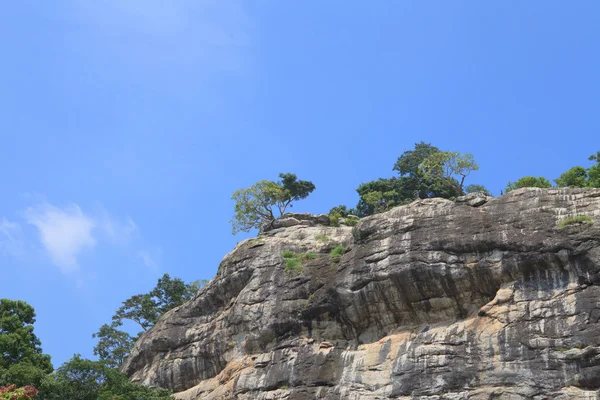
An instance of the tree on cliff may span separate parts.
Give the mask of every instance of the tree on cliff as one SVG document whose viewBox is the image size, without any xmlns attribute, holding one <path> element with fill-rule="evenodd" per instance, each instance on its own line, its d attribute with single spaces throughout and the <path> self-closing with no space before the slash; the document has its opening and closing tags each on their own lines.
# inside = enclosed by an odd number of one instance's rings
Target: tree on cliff
<svg viewBox="0 0 600 400">
<path fill-rule="evenodd" d="M 509 182 L 505 189 L 505 193 L 521 188 L 531 187 L 544 188 L 549 188 L 553 185 L 547 179 L 543 177 L 526 176 L 519 179 L 515 182 Z"/>
<path fill-rule="evenodd" d="M 298 180 L 296 174 L 286 173 L 279 174 L 280 180 L 276 182 L 265 180 L 257 182 L 249 188 L 238 190 L 233 194 L 232 198 L 235 202 L 235 214 L 231 221 L 233 234 L 240 232 L 248 232 L 252 229 L 257 229 L 261 230 L 264 226 L 271 223 L 279 216 L 283 215 L 288 207 L 292 207 L 292 202 L 305 198 L 314 191 L 315 185 L 309 181 Z"/>
<path fill-rule="evenodd" d="M 40 341 L 34 333 L 35 312 L 32 306 L 23 301 L 15 301 L 7 299 L 0 299 L 0 386 L 13 384 L 19 386 L 31 385 L 36 387 L 40 385 L 45 376 L 53 370 L 49 355 L 43 354 Z"/>
<path fill-rule="evenodd" d="M 443 151 L 439 151 L 428 156 L 419 167 L 422 171 L 425 177 L 432 180 L 438 180 L 453 188 L 460 194 L 464 194 L 463 187 L 466 179 L 470 173 L 479 169 L 479 167 L 472 154 L 468 153 L 464 154 L 457 152 Z"/>
<path fill-rule="evenodd" d="M 589 161 L 596 161 L 596 163 L 587 169 L 581 166 L 576 166 L 568 170 L 555 180 L 555 183 L 560 187 L 585 187 L 600 188 L 600 151 L 589 157 Z"/>
<path fill-rule="evenodd" d="M 133 336 L 123 330 L 119 329 L 125 320 L 136 322 L 144 332 L 154 325 L 161 315 L 191 299 L 199 289 L 205 285 L 207 281 L 197 281 L 187 284 L 179 278 L 171 278 L 169 274 L 164 274 L 158 281 L 156 286 L 149 292 L 132 296 L 123 302 L 121 306 L 112 317 L 112 323 L 102 325 L 97 333 L 92 335 L 99 340 L 94 349 L 94 353 L 107 365 L 117 368 L 121 366 L 131 351 L 139 335 Z"/>
<path fill-rule="evenodd" d="M 409 203 L 419 198 L 431 198 L 435 197 L 452 198 L 464 194 L 464 189 L 465 180 L 470 173 L 477 170 L 478 166 L 471 154 L 441 151 L 436 147 L 428 143 L 421 142 L 416 144 L 413 150 L 405 151 L 398 159 L 393 168 L 400 176 L 389 178 L 382 178 L 362 184 L 356 189 L 360 197 L 357 207 L 358 212 L 361 217 L 385 211 L 393 207 Z"/>
</svg>

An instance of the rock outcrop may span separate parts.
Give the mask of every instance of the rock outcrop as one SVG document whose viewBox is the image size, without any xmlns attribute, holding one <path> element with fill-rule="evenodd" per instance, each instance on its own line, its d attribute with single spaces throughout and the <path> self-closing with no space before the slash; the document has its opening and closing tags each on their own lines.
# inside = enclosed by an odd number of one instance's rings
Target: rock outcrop
<svg viewBox="0 0 600 400">
<path fill-rule="evenodd" d="M 296 400 L 333 399 L 600 399 L 600 189 L 519 189 L 496 199 L 476 193 L 457 200 L 425 199 L 362 220 L 354 227 L 328 227 L 326 218 L 290 214 L 259 237 L 243 241 L 223 259 L 216 277 L 189 302 L 165 314 L 138 342 L 124 369 L 134 381 L 175 390 L 180 399 L 281 399 Z M 302 268 L 286 268 L 282 252 L 291 249 Z M 592 219 L 559 227 L 559 221 L 584 214 Z"/>
</svg>

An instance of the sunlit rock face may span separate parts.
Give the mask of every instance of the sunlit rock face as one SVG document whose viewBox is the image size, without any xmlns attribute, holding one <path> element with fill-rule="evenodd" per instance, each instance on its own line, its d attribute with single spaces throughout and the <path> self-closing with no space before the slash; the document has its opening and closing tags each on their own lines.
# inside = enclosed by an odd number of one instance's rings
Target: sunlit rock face
<svg viewBox="0 0 600 400">
<path fill-rule="evenodd" d="M 427 199 L 361 220 L 355 227 L 327 227 L 327 217 L 292 214 L 255 239 L 243 241 L 223 259 L 216 277 L 192 300 L 162 317 L 156 326 L 142 336 L 124 368 L 133 380 L 174 390 L 181 399 L 448 399 L 600 399 L 600 189 L 519 189 L 496 199 L 474 194 L 457 200 Z M 302 264 L 301 271 L 286 271 L 282 251 L 293 250 Z M 557 223 L 567 217 L 589 215 L 595 223 L 576 223 L 560 228 Z M 330 251 L 341 244 L 345 254 L 332 259 Z"/>
</svg>

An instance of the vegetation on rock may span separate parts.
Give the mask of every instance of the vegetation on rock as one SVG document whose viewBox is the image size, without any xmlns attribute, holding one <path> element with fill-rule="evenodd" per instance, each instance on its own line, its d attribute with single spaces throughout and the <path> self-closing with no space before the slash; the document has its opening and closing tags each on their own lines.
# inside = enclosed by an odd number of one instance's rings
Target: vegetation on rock
<svg viewBox="0 0 600 400">
<path fill-rule="evenodd" d="M 248 232 L 252 229 L 262 230 L 263 227 L 273 222 L 276 218 L 277 211 L 279 216 L 283 215 L 288 208 L 293 206 L 292 202 L 305 198 L 315 189 L 315 185 L 309 181 L 298 180 L 296 174 L 286 173 L 279 174 L 280 181 L 276 182 L 264 180 L 256 183 L 249 188 L 238 190 L 233 194 L 232 198 L 235 202 L 235 215 L 231 221 L 233 234 L 240 232 Z"/>
<path fill-rule="evenodd" d="M 581 216 L 572 217 L 564 219 L 558 222 L 558 224 L 557 224 L 559 228 L 563 228 L 569 225 L 577 224 L 582 223 L 593 224 L 593 219 L 590 217 L 585 215 L 581 215 Z"/>
</svg>

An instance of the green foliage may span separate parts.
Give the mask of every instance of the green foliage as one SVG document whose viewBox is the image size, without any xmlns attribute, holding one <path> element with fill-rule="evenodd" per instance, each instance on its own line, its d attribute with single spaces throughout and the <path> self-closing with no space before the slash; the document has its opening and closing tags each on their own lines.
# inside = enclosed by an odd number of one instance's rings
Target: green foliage
<svg viewBox="0 0 600 400">
<path fill-rule="evenodd" d="M 339 245 L 337 246 L 331 250 L 329 256 L 333 259 L 337 259 L 344 255 L 345 249 L 343 245 Z"/>
<path fill-rule="evenodd" d="M 309 252 L 302 255 L 302 258 L 308 260 L 316 259 L 318 256 L 317 254 L 313 252 Z"/>
<path fill-rule="evenodd" d="M 295 258 L 296 256 L 295 252 L 291 250 L 285 250 L 281 253 L 281 257 L 285 259 L 291 258 Z"/>
<path fill-rule="evenodd" d="M 233 194 L 232 198 L 235 202 L 235 214 L 231 221 L 233 234 L 243 231 L 248 232 L 252 229 L 257 229 L 262 230 L 263 227 L 273 222 L 276 218 L 273 210 L 278 209 L 279 215 L 283 215 L 288 207 L 292 207 L 292 202 L 305 198 L 315 189 L 315 185 L 309 181 L 298 180 L 296 174 L 286 173 L 280 173 L 280 182 L 275 182 L 264 180 L 253 185 L 249 188 L 238 190 Z"/>
<path fill-rule="evenodd" d="M 341 205 L 334 207 L 330 210 L 328 214 L 330 219 L 330 226 L 340 226 L 340 221 L 343 217 L 345 220 L 353 218 L 351 216 L 358 216 L 358 211 L 353 208 L 349 209 L 345 205 Z M 346 220 L 345 223 L 347 225 L 348 225 Z"/>
<path fill-rule="evenodd" d="M 490 192 L 483 185 L 475 184 L 471 184 L 467 186 L 466 185 L 465 189 L 465 193 L 474 193 L 479 192 L 483 193 L 488 196 L 491 196 Z"/>
<path fill-rule="evenodd" d="M 330 222 L 330 226 L 337 227 L 341 226 L 340 225 L 340 219 L 342 218 L 340 214 L 338 213 L 331 214 L 330 212 L 329 216 Z"/>
<path fill-rule="evenodd" d="M 322 234 L 318 234 L 314 236 L 315 240 L 320 241 L 324 243 L 327 243 L 331 241 L 331 240 L 332 239 L 327 236 Z"/>
<path fill-rule="evenodd" d="M 398 159 L 393 168 L 401 176 L 389 178 L 380 178 L 374 181 L 361 184 L 357 189 L 360 198 L 357 208 L 358 216 L 362 217 L 385 211 L 397 206 L 407 204 L 419 198 L 430 198 L 434 197 L 451 198 L 463 194 L 458 189 L 460 183 L 451 179 L 444 179 L 440 175 L 432 173 L 424 173 L 422 166 L 427 159 L 431 160 L 427 165 L 432 164 L 431 157 L 440 152 L 438 148 L 427 143 L 421 142 L 415 144 L 414 150 L 405 151 Z"/>
<path fill-rule="evenodd" d="M 505 190 L 505 193 L 521 188 L 531 187 L 544 188 L 551 188 L 551 183 L 547 179 L 543 177 L 526 176 L 521 178 L 515 182 L 509 182 Z"/>
<path fill-rule="evenodd" d="M 35 313 L 33 307 L 23 301 L 15 301 L 7 299 L 0 299 L 0 385 L 16 384 L 18 386 L 30 385 L 38 387 L 44 376 L 53 370 L 49 355 L 42 354 L 41 343 L 34 333 Z"/>
<path fill-rule="evenodd" d="M 555 179 L 555 183 L 560 187 L 587 187 L 587 173 L 586 169 L 580 166 L 576 166 L 563 173 L 559 178 Z"/>
<path fill-rule="evenodd" d="M 93 361 L 82 358 L 76 354 L 72 359 L 66 362 L 43 384 L 43 400 L 62 400 L 66 399 L 73 400 L 169 400 L 173 398 L 167 390 L 156 390 L 133 383 L 124 374 L 100 361 Z"/>
<path fill-rule="evenodd" d="M 426 179 L 429 179 L 434 181 L 439 180 L 454 188 L 460 194 L 464 193 L 463 188 L 465 180 L 470 173 L 479 169 L 479 167 L 471 153 L 462 154 L 458 152 L 438 151 L 428 156 L 419 167 L 422 171 Z"/>
<path fill-rule="evenodd" d="M 585 215 L 581 215 L 581 216 L 572 217 L 564 219 L 558 222 L 557 226 L 560 228 L 563 228 L 569 225 L 583 223 L 589 224 L 589 225 L 593 224 L 593 219 L 590 217 Z"/>
<path fill-rule="evenodd" d="M 281 254 L 282 259 L 283 257 L 285 268 L 285 272 L 300 272 L 303 266 L 299 258 L 303 258 L 307 255 L 297 254 L 291 250 L 284 250 Z"/>
<path fill-rule="evenodd" d="M 415 199 L 415 193 L 410 186 L 411 181 L 407 178 L 394 178 L 380 178 L 376 180 L 362 184 L 356 189 L 360 198 L 357 207 L 358 213 L 360 217 L 371 215 L 383 212 L 400 205 L 407 204 Z"/>
<path fill-rule="evenodd" d="M 13 385 L 4 386 L 0 387 L 0 400 L 33 400 L 38 392 L 37 389 L 29 385 L 22 387 L 17 387 L 17 385 L 11 384 Z"/>
<path fill-rule="evenodd" d="M 171 279 L 170 274 L 164 274 L 158 281 L 157 285 L 148 293 L 135 295 L 124 301 L 122 306 L 118 309 L 113 317 L 113 322 L 118 324 L 125 320 L 130 320 L 137 323 L 144 331 L 153 326 L 161 315 L 191 299 L 197 291 L 204 284 L 201 282 L 195 282 L 188 284 L 178 278 Z"/>
<path fill-rule="evenodd" d="M 298 258 L 289 258 L 285 259 L 285 271 L 288 272 L 300 272 L 302 269 L 302 264 Z"/>
<path fill-rule="evenodd" d="M 169 274 L 164 274 L 158 281 L 156 285 L 150 292 L 133 296 L 123 302 L 121 307 L 113 315 L 111 324 L 105 324 L 92 336 L 99 340 L 94 347 L 94 354 L 98 356 L 105 366 L 119 368 L 124 362 L 132 350 L 137 338 L 119 329 L 122 325 L 124 320 L 129 320 L 138 324 L 144 331 L 153 326 L 161 315 L 191 299 L 200 288 L 205 285 L 208 281 L 196 281 L 189 284 L 178 278 L 171 278 Z"/>
<path fill-rule="evenodd" d="M 347 217 L 344 219 L 344 223 L 346 226 L 350 226 L 352 227 L 359 223 L 359 219 L 357 218 L 351 217 Z"/>
<path fill-rule="evenodd" d="M 561 176 L 554 181 L 559 187 L 584 188 L 582 187 L 600 188 L 600 151 L 589 157 L 589 161 L 596 161 L 596 163 L 587 169 L 581 166 L 577 166 L 570 169 L 561 175 Z"/>
<path fill-rule="evenodd" d="M 119 321 L 116 321 L 111 324 L 105 324 L 101 326 L 98 332 L 93 334 L 93 338 L 98 338 L 99 340 L 94 349 L 94 355 L 98 356 L 100 360 L 104 361 L 106 365 L 116 368 L 118 368 L 123 364 L 133 348 L 136 339 L 129 334 L 117 328 L 123 324 Z"/>
<path fill-rule="evenodd" d="M 332 208 L 329 212 L 330 226 L 340 226 L 342 219 L 344 224 L 348 226 L 354 226 L 358 221 L 358 216 L 357 218 L 358 211 L 354 209 L 348 209 L 345 205 L 341 205 Z"/>
<path fill-rule="evenodd" d="M 600 150 L 595 154 L 590 156 L 589 159 L 591 161 L 596 161 L 596 164 L 591 167 L 587 170 L 588 180 L 587 186 L 594 188 L 600 188 Z"/>
</svg>

